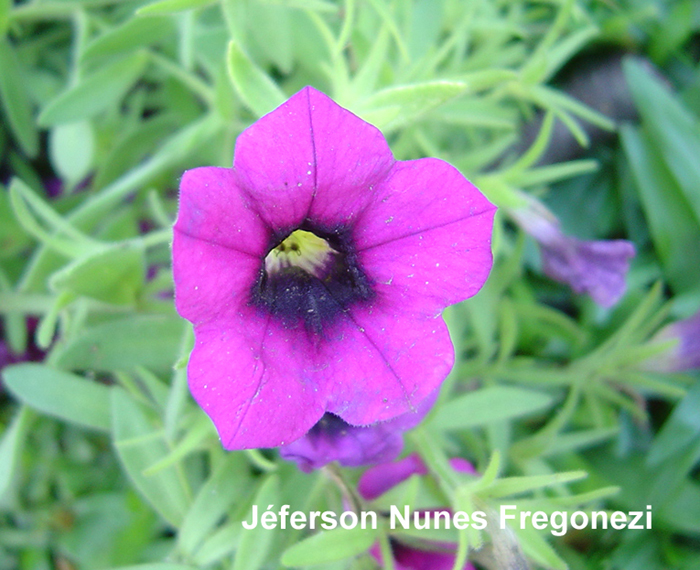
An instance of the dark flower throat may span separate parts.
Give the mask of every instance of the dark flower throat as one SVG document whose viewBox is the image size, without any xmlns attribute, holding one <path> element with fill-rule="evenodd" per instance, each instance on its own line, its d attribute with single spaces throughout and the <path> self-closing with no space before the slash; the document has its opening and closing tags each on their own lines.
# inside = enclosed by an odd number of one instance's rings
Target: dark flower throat
<svg viewBox="0 0 700 570">
<path fill-rule="evenodd" d="M 295 328 L 302 325 L 310 332 L 319 333 L 356 303 L 370 300 L 375 295 L 368 279 L 360 267 L 349 233 L 346 229 L 340 228 L 330 231 L 321 231 L 304 227 L 284 234 L 282 239 L 274 239 L 262 264 L 259 277 L 252 290 L 252 303 L 283 322 L 287 328 Z"/>
</svg>

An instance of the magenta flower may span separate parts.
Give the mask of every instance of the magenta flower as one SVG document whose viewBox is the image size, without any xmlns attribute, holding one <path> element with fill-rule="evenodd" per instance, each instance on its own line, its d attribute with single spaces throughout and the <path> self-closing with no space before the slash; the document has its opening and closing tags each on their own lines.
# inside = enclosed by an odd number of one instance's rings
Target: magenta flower
<svg viewBox="0 0 700 570">
<path fill-rule="evenodd" d="M 408 544 L 392 537 L 390 542 L 396 570 L 450 570 L 454 565 L 457 548 L 457 544 L 430 541 Z M 358 484 L 358 491 L 365 500 L 374 500 L 395 486 L 414 475 L 428 475 L 428 470 L 419 455 L 414 453 L 396 462 L 381 464 L 367 470 L 362 476 Z M 454 458 L 449 462 L 454 470 L 462 473 L 475 474 L 475 469 L 469 462 L 460 458 Z M 370 548 L 369 552 L 381 565 L 383 562 L 380 547 L 376 544 Z M 474 570 L 474 566 L 468 562 L 464 565 L 463 570 Z"/>
<path fill-rule="evenodd" d="M 625 240 L 608 240 L 584 241 L 565 235 L 561 230 L 559 221 L 542 203 L 527 195 L 522 196 L 528 201 L 525 207 L 511 210 L 510 214 L 517 223 L 539 243 L 542 257 L 543 271 L 547 276 L 557 281 L 568 284 L 577 294 L 586 293 L 598 304 L 604 307 L 610 307 L 616 304 L 624 294 L 626 289 L 626 276 L 630 266 L 630 260 L 635 254 L 634 244 Z"/>
<path fill-rule="evenodd" d="M 676 321 L 664 327 L 654 336 L 653 341 L 660 343 L 675 340 L 675 344 L 666 351 L 645 361 L 643 365 L 645 369 L 664 373 L 683 372 L 700 369 L 700 310 L 690 317 Z"/>
<path fill-rule="evenodd" d="M 301 470 L 308 473 L 336 460 L 342 465 L 350 467 L 369 465 L 391 461 L 400 454 L 403 447 L 403 433 L 418 425 L 435 403 L 438 395 L 437 390 L 418 405 L 415 411 L 406 413 L 384 422 L 378 422 L 369 426 L 352 426 L 333 414 L 326 413 L 322 418 L 309 432 L 299 439 L 280 448 L 280 456 L 289 461 L 295 461 Z"/>
<path fill-rule="evenodd" d="M 194 323 L 196 340 L 187 370 L 192 395 L 214 421 L 225 448 L 277 447 L 294 441 L 310 430 L 328 411 L 354 426 L 370 425 L 412 411 L 442 382 L 453 364 L 453 348 L 440 312 L 447 306 L 473 296 L 484 283 L 492 263 L 490 240 L 494 207 L 452 166 L 435 158 L 396 162 L 381 132 L 308 86 L 243 132 L 236 142 L 233 168 L 202 167 L 185 172 L 181 182 L 179 214 L 174 229 L 173 258 L 177 312 Z"/>
</svg>

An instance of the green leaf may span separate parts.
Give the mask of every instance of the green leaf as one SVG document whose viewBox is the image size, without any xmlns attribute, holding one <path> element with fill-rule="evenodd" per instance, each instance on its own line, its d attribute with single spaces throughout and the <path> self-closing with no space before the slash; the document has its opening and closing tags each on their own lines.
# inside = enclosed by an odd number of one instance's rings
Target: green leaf
<svg viewBox="0 0 700 570">
<path fill-rule="evenodd" d="M 74 123 L 67 123 L 59 125 L 51 129 L 49 136 L 49 153 L 52 165 L 60 177 L 72 185 L 84 179 L 92 168 L 95 144 L 92 127 L 86 120 Z"/>
<path fill-rule="evenodd" d="M 378 537 L 378 530 L 370 528 L 363 529 L 359 525 L 352 529 L 337 528 L 329 531 L 322 531 L 288 548 L 282 555 L 281 562 L 284 566 L 291 567 L 318 565 L 345 559 L 367 551 Z"/>
<path fill-rule="evenodd" d="M 443 405 L 432 418 L 432 422 L 435 427 L 443 429 L 461 429 L 490 424 L 500 421 L 519 417 L 541 411 L 552 405 L 552 397 L 547 394 L 528 389 L 506 386 L 495 386 L 481 389 L 459 396 Z"/>
<path fill-rule="evenodd" d="M 135 566 L 121 566 L 118 568 L 110 568 L 110 570 L 200 570 L 195 566 L 190 566 L 186 564 L 174 564 L 167 562 L 157 562 L 153 564 L 138 564 Z"/>
<path fill-rule="evenodd" d="M 134 485 L 154 508 L 173 526 L 179 526 L 189 508 L 189 496 L 177 467 L 165 468 L 150 476 L 144 475 L 144 471 L 155 461 L 168 454 L 169 449 L 162 435 L 162 431 L 152 424 L 143 409 L 122 388 L 114 388 L 112 392 L 111 402 L 113 439 L 121 463 Z"/>
<path fill-rule="evenodd" d="M 412 85 L 386 88 L 372 95 L 362 102 L 355 111 L 363 118 L 383 130 L 390 130 L 411 122 L 424 113 L 466 92 L 469 84 L 459 81 L 438 80 Z"/>
<path fill-rule="evenodd" d="M 0 0 L 0 37 L 4 37 L 7 32 L 9 25 L 9 17 L 13 4 L 12 0 Z"/>
<path fill-rule="evenodd" d="M 139 315 L 114 320 L 84 329 L 74 337 L 57 346 L 51 354 L 50 361 L 61 368 L 106 371 L 130 370 L 138 366 L 143 366 L 158 372 L 170 371 L 178 355 L 183 332 L 184 321 L 177 317 L 153 315 Z"/>
<path fill-rule="evenodd" d="M 534 528 L 526 527 L 522 529 L 518 528 L 516 532 L 523 550 L 527 555 L 536 561 L 545 568 L 553 570 L 569 570 L 569 566 L 561 558 L 547 541 Z M 518 568 L 516 565 L 512 568 Z"/>
<path fill-rule="evenodd" d="M 41 126 L 51 126 L 63 123 L 75 122 L 92 117 L 117 104 L 142 74 L 148 62 L 148 55 L 144 52 L 136 52 L 117 61 L 105 65 L 89 76 L 82 79 L 79 83 L 60 94 L 49 103 L 39 116 L 38 121 Z"/>
<path fill-rule="evenodd" d="M 688 263 L 688 252 L 695 250 L 700 240 L 700 228 L 692 213 L 692 209 L 683 195 L 677 183 L 662 160 L 660 143 L 646 132 L 625 124 L 621 131 L 622 146 L 630 165 L 654 245 L 655 251 L 661 262 L 665 276 L 676 293 L 696 289 L 700 280 L 700 264 Z"/>
<path fill-rule="evenodd" d="M 691 207 L 696 223 L 700 223 L 700 194 L 697 190 L 700 185 L 700 126 L 697 118 L 653 76 L 649 73 L 643 65 L 631 59 L 624 61 L 625 76 L 642 118 L 643 123 L 650 133 L 653 140 L 658 141 L 658 148 L 666 164 L 678 183 L 678 187 Z"/>
<path fill-rule="evenodd" d="M 178 536 L 178 542 L 183 551 L 193 556 L 205 540 L 209 537 L 236 499 L 240 499 L 240 489 L 245 487 L 246 463 L 241 461 L 239 454 L 230 453 L 223 460 L 198 492 L 189 511 L 183 521 Z"/>
<path fill-rule="evenodd" d="M 681 403 L 677 405 L 657 435 L 650 449 L 647 462 L 651 466 L 658 465 L 683 451 L 700 438 L 700 383 L 696 383 L 689 391 Z"/>
<path fill-rule="evenodd" d="M 247 107 L 253 111 L 257 116 L 262 116 L 282 104 L 287 98 L 279 88 L 249 57 L 233 39 L 229 44 L 227 55 L 227 67 L 230 78 L 237 93 Z"/>
<path fill-rule="evenodd" d="M 0 37 L 0 44 L 0 99 L 10 126 L 22 149 L 27 156 L 34 157 L 38 153 L 39 147 L 38 131 L 35 126 L 29 97 L 25 89 L 25 82 L 20 64 L 12 47 L 6 38 Z"/>
<path fill-rule="evenodd" d="M 29 412 L 27 407 L 22 407 L 13 419 L 11 423 L 5 430 L 0 441 L 0 504 L 6 495 L 11 487 L 15 478 L 15 473 L 19 464 L 19 454 L 29 423 Z"/>
<path fill-rule="evenodd" d="M 217 2 L 217 0 L 160 0 L 137 9 L 136 14 L 140 16 L 166 14 L 174 13 L 186 10 L 199 8 L 213 4 Z"/>
<path fill-rule="evenodd" d="M 122 25 L 108 30 L 88 44 L 82 54 L 82 63 L 89 63 L 103 57 L 123 54 L 131 50 L 152 45 L 164 38 L 171 36 L 175 33 L 175 26 L 173 18 L 165 16 L 150 16 L 152 17 L 132 18 Z"/>
<path fill-rule="evenodd" d="M 584 471 L 571 471 L 551 474 L 519 477 L 511 477 L 497 480 L 480 494 L 486 496 L 499 498 L 523 493 L 546 487 L 560 484 L 585 478 L 588 474 Z"/>
<path fill-rule="evenodd" d="M 261 568 L 267 558 L 275 534 L 274 530 L 266 529 L 259 523 L 255 528 L 249 529 L 242 527 L 240 543 L 234 559 L 233 570 L 257 570 Z M 279 505 L 279 477 L 273 473 L 263 481 L 256 494 L 253 504 L 258 505 L 259 514 L 265 511 L 269 505 Z"/>
<path fill-rule="evenodd" d="M 32 408 L 57 418 L 86 427 L 101 430 L 109 430 L 110 420 L 109 387 L 73 374 L 51 368 L 40 364 L 26 363 L 4 368 L 2 374 L 7 389 L 18 399 Z"/>
<path fill-rule="evenodd" d="M 52 275 L 48 283 L 54 291 L 68 291 L 78 295 L 109 303 L 122 305 L 134 303 L 145 282 L 146 264 L 144 248 L 140 241 L 111 244 L 102 250 L 76 260 Z"/>
</svg>

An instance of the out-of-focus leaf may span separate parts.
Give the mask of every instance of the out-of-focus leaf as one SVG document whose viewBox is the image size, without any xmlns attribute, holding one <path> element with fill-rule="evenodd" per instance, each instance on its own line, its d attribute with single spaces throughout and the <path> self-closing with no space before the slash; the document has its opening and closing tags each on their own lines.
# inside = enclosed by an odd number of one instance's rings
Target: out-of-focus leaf
<svg viewBox="0 0 700 570">
<path fill-rule="evenodd" d="M 146 264 L 144 248 L 142 243 L 135 241 L 108 245 L 105 249 L 79 259 L 53 274 L 49 281 L 50 288 L 57 291 L 69 291 L 75 294 L 114 304 L 133 304 L 145 282 Z"/>
<path fill-rule="evenodd" d="M 239 96 L 243 101 L 256 115 L 261 116 L 271 111 L 285 101 L 286 97 L 279 88 L 247 55 L 233 39 L 229 44 L 227 55 L 228 72 L 234 87 Z"/>
<path fill-rule="evenodd" d="M 117 61 L 109 63 L 60 94 L 47 105 L 40 115 L 38 121 L 41 126 L 51 126 L 59 124 L 80 121 L 96 115 L 113 105 L 117 104 L 142 74 L 148 62 L 148 55 L 144 52 L 136 52 Z"/>
<path fill-rule="evenodd" d="M 158 428 L 152 425 L 143 409 L 123 389 L 115 388 L 111 392 L 112 428 L 114 442 L 120 461 L 135 486 L 147 500 L 163 517 L 170 524 L 177 526 L 181 523 L 189 508 L 188 491 L 184 488 L 182 479 L 177 472 L 177 467 L 166 468 L 148 476 L 143 472 L 155 461 L 167 454 L 169 450 Z"/>
<path fill-rule="evenodd" d="M 503 386 L 495 386 L 481 389 L 459 396 L 448 402 L 438 410 L 432 419 L 432 426 L 443 429 L 460 429 L 491 424 L 495 422 L 518 417 L 541 411 L 551 406 L 553 401 L 551 396 L 544 393 L 517 387 Z"/>
<path fill-rule="evenodd" d="M 175 23 L 171 17 L 163 16 L 150 16 L 152 17 L 133 18 L 126 21 L 123 25 L 110 29 L 89 43 L 82 54 L 82 63 L 88 63 L 102 57 L 123 54 L 137 48 L 152 45 L 164 38 L 171 36 L 175 31 Z"/>
<path fill-rule="evenodd" d="M 421 115 L 449 100 L 450 100 L 467 91 L 468 84 L 460 81 L 437 80 L 418 84 L 387 88 L 372 95 L 362 102 L 354 111 L 366 120 L 384 130 L 390 130 L 411 122 Z"/>
<path fill-rule="evenodd" d="M 655 438 L 648 455 L 648 462 L 650 466 L 657 465 L 668 459 L 696 441 L 700 436 L 700 383 L 696 383 L 689 391 L 681 403 L 677 405 Z"/>
<path fill-rule="evenodd" d="M 694 216 L 696 224 L 700 223 L 700 160 L 700 122 L 669 91 L 638 62 L 630 59 L 624 62 L 624 72 L 645 127 L 649 129 L 652 139 L 657 142 L 656 147 L 674 177 Z"/>
<path fill-rule="evenodd" d="M 322 531 L 290 547 L 283 553 L 281 561 L 284 566 L 291 567 L 318 565 L 345 559 L 367 551 L 377 539 L 379 531 L 370 527 L 363 529 L 359 525 L 351 529 L 338 528 L 330 531 Z"/>
<path fill-rule="evenodd" d="M 0 439 L 0 504 L 10 488 L 13 482 L 18 463 L 19 454 L 29 421 L 29 413 L 28 408 L 22 407 L 13 419 L 11 423 L 5 430 Z"/>
<path fill-rule="evenodd" d="M 552 570 L 569 570 L 569 566 L 561 558 L 547 541 L 534 529 L 527 527 L 523 529 L 518 528 L 516 533 L 522 548 L 525 553 L 543 567 Z M 517 566 L 510 566 L 510 568 L 520 568 Z"/>
<path fill-rule="evenodd" d="M 274 530 L 266 529 L 259 523 L 255 528 L 249 529 L 242 527 L 240 543 L 234 558 L 233 570 L 257 570 L 262 567 L 268 555 L 275 534 Z M 260 486 L 253 502 L 258 508 L 258 517 L 267 509 L 268 505 L 278 505 L 280 492 L 279 487 L 279 477 L 274 474 L 268 476 Z"/>
<path fill-rule="evenodd" d="M 4 368 L 2 373 L 5 385 L 12 394 L 25 404 L 48 415 L 86 427 L 101 430 L 109 430 L 110 420 L 109 393 L 111 388 L 85 378 L 39 364 L 25 363 Z"/>
<path fill-rule="evenodd" d="M 186 564 L 174 564 L 167 562 L 157 562 L 153 564 L 138 564 L 135 566 L 121 566 L 118 568 L 110 568 L 110 570 L 200 570 L 195 566 L 190 566 Z"/>
<path fill-rule="evenodd" d="M 13 4 L 12 0 L 0 0 L 0 37 L 5 35 L 9 26 L 9 15 Z"/>
<path fill-rule="evenodd" d="M 556 485 L 585 478 L 588 474 L 584 471 L 574 471 L 540 475 L 517 477 L 512 477 L 496 480 L 488 487 L 484 494 L 490 497 L 503 497 L 520 494 L 542 488 Z"/>
<path fill-rule="evenodd" d="M 74 184 L 86 177 L 92 167 L 94 152 L 94 140 L 93 131 L 89 122 L 84 121 L 73 123 L 66 123 L 58 125 L 50 130 L 49 143 L 49 152 L 52 164 L 58 175 L 69 184 Z"/>
<path fill-rule="evenodd" d="M 169 371 L 178 357 L 184 322 L 177 317 L 140 315 L 110 321 L 83 329 L 79 334 L 57 347 L 51 355 L 51 361 L 62 368 L 73 369 L 86 369 L 106 371 L 131 370 L 138 366 L 143 366 L 158 372 Z"/>
<path fill-rule="evenodd" d="M 199 8 L 216 3 L 217 0 L 160 0 L 137 9 L 137 15 L 155 15 L 175 13 L 186 10 Z"/>
<path fill-rule="evenodd" d="M 239 455 L 231 453 L 227 455 L 198 492 L 189 511 L 183 521 L 178 537 L 178 541 L 182 549 L 189 554 L 193 555 L 221 520 L 237 498 L 240 498 L 240 489 L 245 487 L 246 463 L 242 462 Z"/>
<path fill-rule="evenodd" d="M 700 264 L 688 263 L 688 252 L 694 251 L 700 241 L 700 228 L 692 213 L 692 209 L 683 195 L 677 183 L 662 160 L 660 143 L 649 136 L 646 132 L 630 126 L 624 126 L 621 131 L 623 147 L 631 168 L 654 244 L 655 250 L 662 264 L 666 278 L 677 293 L 696 289 L 700 280 Z"/>
<path fill-rule="evenodd" d="M 0 36 L 0 96 L 0 100 L 12 131 L 16 137 L 25 154 L 31 157 L 35 156 L 39 149 L 39 142 L 38 133 L 32 115 L 32 110 L 29 97 L 25 89 L 26 82 L 22 68 L 11 45 L 6 38 Z"/>
</svg>

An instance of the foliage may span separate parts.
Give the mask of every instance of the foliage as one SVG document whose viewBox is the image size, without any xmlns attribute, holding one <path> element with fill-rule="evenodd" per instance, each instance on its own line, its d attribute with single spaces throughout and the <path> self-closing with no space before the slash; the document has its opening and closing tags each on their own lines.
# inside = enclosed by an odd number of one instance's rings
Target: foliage
<svg viewBox="0 0 700 570">
<path fill-rule="evenodd" d="M 3 351 L 16 356 L 46 352 L 42 362 L 13 364 L 3 369 L 0 417 L 0 569 L 95 568 L 158 570 L 301 567 L 373 568 L 367 546 L 377 539 L 386 555 L 393 531 L 382 523 L 375 533 L 244 530 L 251 506 L 290 505 L 291 510 L 343 512 L 362 470 L 337 468 L 305 475 L 270 451 L 224 452 L 208 419 L 188 396 L 185 366 L 193 341 L 190 327 L 173 311 L 169 245 L 179 177 L 187 167 L 229 164 L 238 133 L 308 83 L 384 131 L 398 159 L 435 156 L 452 162 L 498 206 L 494 271 L 480 295 L 445 311 L 458 358 L 433 414 L 407 437 L 406 452 L 418 451 L 431 475 L 404 482 L 381 500 L 418 508 L 497 511 L 501 504 L 514 504 L 518 510 L 653 510 L 654 526 L 648 531 L 579 530 L 560 537 L 528 527 L 510 536 L 471 529 L 438 536 L 459 545 L 459 558 L 474 557 L 481 546 L 518 543 L 534 568 L 692 570 L 700 564 L 700 460 L 697 375 L 654 372 L 644 364 L 670 347 L 652 338 L 663 322 L 692 314 L 700 305 L 697 244 L 700 239 L 700 72 L 691 45 L 700 24 L 695 3 L 557 1 L 363 0 L 0 0 L 0 150 L 3 188 L 0 194 L 0 308 Z M 623 302 L 607 310 L 542 276 L 533 242 L 506 217 L 521 204 L 521 192 L 543 197 L 568 231 L 584 238 L 627 237 L 638 249 Z M 582 145 L 592 138 L 591 127 L 615 129 L 614 121 L 565 93 L 560 80 L 590 51 L 612 49 L 647 54 L 668 79 L 639 62 L 627 61 L 623 68 L 640 121 L 622 125 L 619 138 L 561 164 L 540 163 L 558 122 Z M 546 117 L 533 144 L 517 146 L 523 127 L 539 115 Z M 448 466 L 450 457 L 469 458 L 481 476 L 458 475 Z"/>
</svg>

